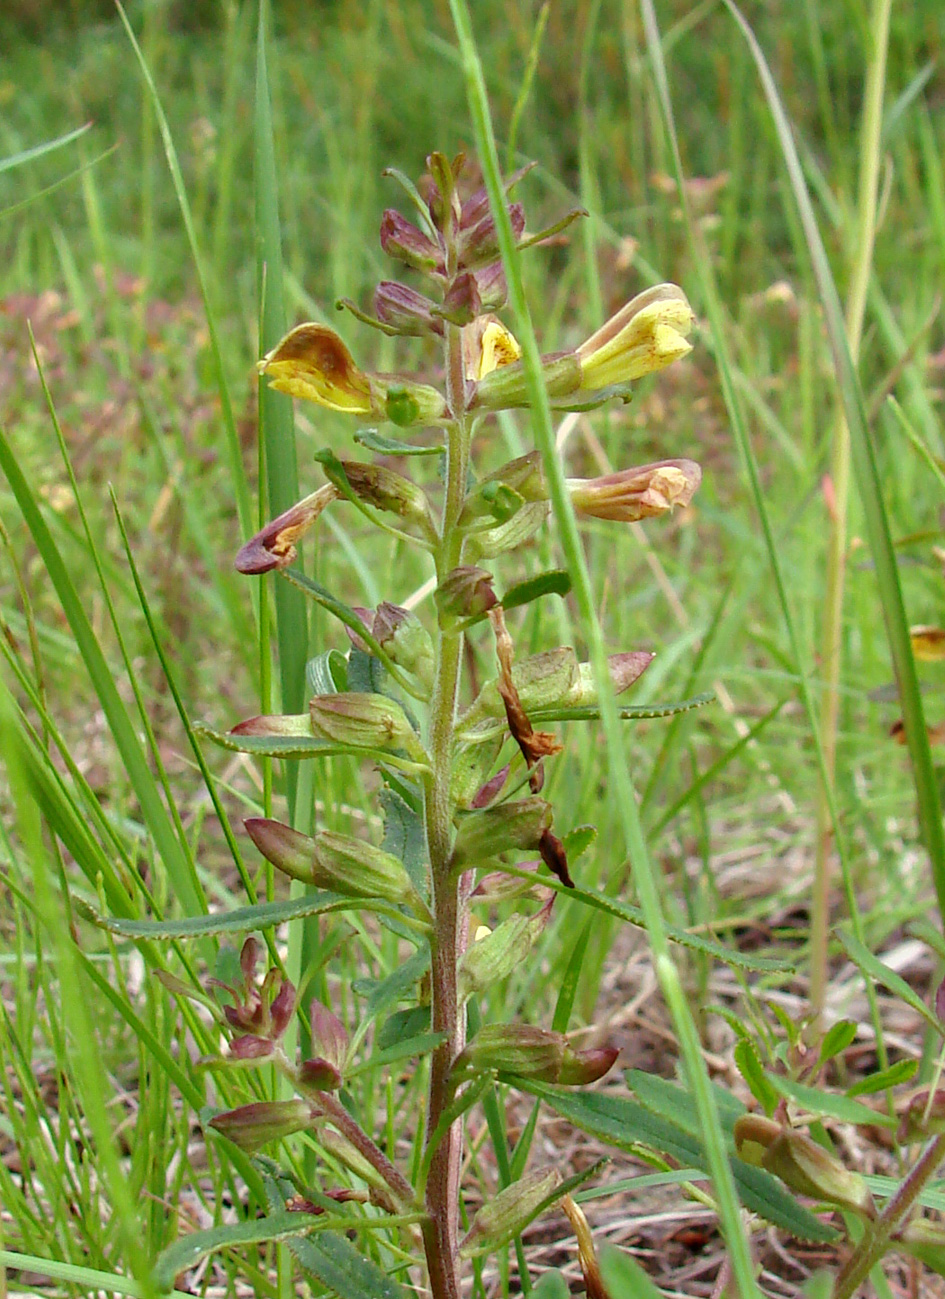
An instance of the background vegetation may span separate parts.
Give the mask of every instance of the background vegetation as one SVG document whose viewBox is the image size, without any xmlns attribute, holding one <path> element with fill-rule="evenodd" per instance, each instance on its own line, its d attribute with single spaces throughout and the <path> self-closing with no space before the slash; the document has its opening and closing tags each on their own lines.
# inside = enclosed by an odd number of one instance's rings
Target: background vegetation
<svg viewBox="0 0 945 1299">
<path fill-rule="evenodd" d="M 126 895 L 128 913 L 174 912 L 183 884 L 230 908 L 246 896 L 154 645 L 164 651 L 187 716 L 224 727 L 253 712 L 270 671 L 258 648 L 252 588 L 232 575 L 231 558 L 242 539 L 233 446 L 255 503 L 257 304 L 253 177 L 254 4 L 138 4 L 128 10 L 170 127 L 193 225 L 188 240 L 154 105 L 122 24 L 107 4 L 13 2 L 0 21 L 0 384 L 0 425 L 50 531 L 44 547 L 4 482 L 0 505 L 6 554 L 0 587 L 7 683 L 23 713 L 5 707 L 5 735 L 28 735 L 2 829 L 0 1247 L 68 1264 L 62 1292 L 87 1293 L 76 1266 L 131 1274 L 190 1225 L 206 1225 L 230 1203 L 234 1173 L 191 1130 L 205 1087 L 173 1074 L 182 1019 L 132 946 L 107 944 L 73 907 Z M 690 202 L 716 278 L 734 390 L 760 470 L 767 518 L 787 582 L 792 639 L 719 384 L 716 345 L 706 328 L 688 362 L 640 386 L 632 406 L 568 422 L 563 452 L 574 475 L 687 454 L 705 469 L 695 508 L 645 531 L 588 525 L 586 547 L 609 647 L 658 652 L 632 702 L 675 700 L 714 690 L 711 707 L 626 727 L 626 744 L 671 922 L 796 960 L 794 978 L 752 983 L 797 1017 L 805 1011 L 818 767 L 799 674 L 819 707 L 825 568 L 832 496 L 827 474 L 839 399 L 809 252 L 749 49 L 719 3 L 656 6 Z M 553 3 L 538 47 L 534 4 L 478 2 L 473 15 L 505 161 L 538 160 L 521 193 L 534 229 L 578 202 L 592 215 L 565 243 L 530 255 L 526 279 L 544 350 L 568 346 L 655 277 L 683 284 L 701 318 L 708 308 L 689 241 L 640 12 L 632 2 Z M 358 300 L 385 271 L 375 235 L 383 208 L 397 201 L 384 166 L 416 175 L 427 152 L 474 146 L 447 4 L 276 4 L 270 66 L 289 318 L 331 320 L 336 297 Z M 945 348 L 940 312 L 945 256 L 943 28 L 939 0 L 920 0 L 893 10 L 882 121 L 879 212 L 858 368 L 910 623 L 942 623 L 942 400 Z M 906 930 L 935 903 L 906 751 L 889 734 L 899 717 L 879 585 L 854 496 L 843 634 L 836 800 L 866 942 L 926 991 L 934 962 Z M 873 19 L 866 3 L 784 2 L 744 7 L 783 96 L 841 298 L 849 292 L 857 255 L 863 92 Z M 625 1047 L 625 1063 L 672 1075 L 676 1053 L 639 933 L 615 926 L 597 930 L 579 979 L 576 1018 Z M 627 896 L 628 871 L 597 732 L 575 729 L 550 791 L 564 830 L 593 822 L 600 836 L 580 863 L 581 885 Z M 401 553 L 365 552 L 354 516 L 326 517 L 309 570 L 357 606 L 404 599 L 428 576 Z M 532 1022 L 548 1021 L 576 933 L 566 916 L 503 996 Z M 734 978 L 693 957 L 682 969 L 721 1077 L 732 1035 L 710 1006 L 743 1007 Z M 267 774 L 241 758 L 208 751 L 215 792 L 234 821 L 264 804 Z M 829 1011 L 862 1021 L 853 1069 L 868 1069 L 878 1057 L 860 978 L 836 949 L 827 996 Z M 350 829 L 362 773 L 342 759 L 310 777 L 319 822 Z M 349 977 L 327 987 L 318 959 L 311 976 L 344 1004 L 354 978 L 383 975 L 396 955 L 364 928 L 343 949 Z M 298 411 L 300 481 L 306 491 L 322 480 L 310 457 L 320 445 L 349 445 L 348 425 Z M 570 605 L 529 613 L 522 641 L 584 644 Z M 411 1097 L 380 1092 L 368 1071 L 363 1098 L 385 1111 L 392 1143 L 403 1134 Z M 51 545 L 61 552 L 97 661 L 49 575 Z M 525 417 L 493 429 L 492 464 L 533 444 Z M 921 1034 L 894 1006 L 884 1024 L 893 1053 L 920 1054 Z M 928 722 L 945 725 L 941 663 L 922 664 Z M 335 627 L 313 618 L 311 651 L 347 646 Z M 347 319 L 340 326 L 360 357 L 377 344 L 367 329 Z M 16 782 L 33 790 L 56 839 L 41 835 Z M 138 595 L 110 494 L 118 505 L 146 600 Z M 23 154 L 88 123 L 90 129 L 39 157 Z M 237 1264 L 226 1259 L 212 1282 L 235 1294 Z M 831 891 L 833 922 L 850 918 L 839 881 Z M 523 554 L 509 580 L 527 575 L 538 556 Z M 398 364 L 430 360 L 398 343 Z M 394 348 L 382 339 L 378 369 L 394 365 Z M 342 928 L 321 933 L 328 948 L 352 936 Z M 257 1294 L 276 1287 L 259 1265 Z"/>
</svg>

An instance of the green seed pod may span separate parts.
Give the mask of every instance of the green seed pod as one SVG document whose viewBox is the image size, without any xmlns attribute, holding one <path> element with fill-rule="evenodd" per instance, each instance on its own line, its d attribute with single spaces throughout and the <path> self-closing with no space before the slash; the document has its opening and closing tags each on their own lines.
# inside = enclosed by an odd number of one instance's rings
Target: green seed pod
<svg viewBox="0 0 945 1299">
<path fill-rule="evenodd" d="M 554 894 L 535 915 L 514 914 L 468 947 L 461 960 L 459 972 L 459 994 L 462 1002 L 470 996 L 482 993 L 494 983 L 506 977 L 525 960 L 548 923 L 554 901 Z"/>
<path fill-rule="evenodd" d="M 858 1174 L 846 1168 L 839 1160 L 804 1133 L 794 1129 L 784 1129 L 778 1137 L 767 1147 L 762 1158 L 762 1167 L 777 1176 L 794 1191 L 850 1209 L 862 1215 L 872 1217 L 875 1212 L 872 1196 L 864 1179 Z"/>
<path fill-rule="evenodd" d="M 543 798 L 534 796 L 471 812 L 463 816 L 455 839 L 452 857 L 452 866 L 465 868 L 494 858 L 497 854 L 511 850 L 536 850 L 539 846 L 542 833 L 550 828 L 553 817 L 552 808 Z"/>
<path fill-rule="evenodd" d="M 299 1099 L 280 1102 L 262 1102 L 252 1103 L 215 1116 L 208 1124 L 246 1152 L 252 1154 L 268 1143 L 284 1138 L 308 1127 L 313 1119 L 313 1111 L 308 1102 Z"/>
<path fill-rule="evenodd" d="M 460 1257 L 467 1259 L 494 1252 L 506 1244 L 522 1231 L 549 1203 L 561 1181 L 560 1173 L 554 1167 L 528 1173 L 483 1205 L 475 1215 L 469 1231 L 460 1246 Z"/>
<path fill-rule="evenodd" d="M 335 694 L 315 696 L 309 703 L 312 732 L 318 738 L 353 747 L 405 751 L 414 760 L 426 762 L 426 755 L 415 732 L 401 706 L 394 700 L 376 693 L 343 692 Z"/>
</svg>

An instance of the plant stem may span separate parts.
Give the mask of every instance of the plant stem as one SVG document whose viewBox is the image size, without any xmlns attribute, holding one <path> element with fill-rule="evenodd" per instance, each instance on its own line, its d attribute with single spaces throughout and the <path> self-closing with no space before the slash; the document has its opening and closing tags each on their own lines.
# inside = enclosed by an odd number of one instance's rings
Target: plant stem
<svg viewBox="0 0 945 1299">
<path fill-rule="evenodd" d="M 871 43 L 864 102 L 858 204 L 859 218 L 853 279 L 847 303 L 846 322 L 851 357 L 855 363 L 859 352 L 875 236 L 881 144 L 883 98 L 891 0 L 877 0 L 871 26 Z M 828 551 L 827 578 L 822 635 L 822 659 L 825 688 L 821 719 L 822 744 L 827 776 L 832 788 L 835 778 L 847 541 L 847 521 L 851 476 L 850 430 L 843 412 L 838 417 L 831 453 L 831 474 L 834 496 Z M 818 1021 L 823 1011 L 826 997 L 832 819 L 826 791 L 821 790 L 818 802 L 818 821 L 811 924 L 811 1010 Z"/>
<path fill-rule="evenodd" d="M 837 1277 L 832 1299 L 851 1299 L 872 1269 L 882 1258 L 887 1250 L 893 1234 L 903 1223 L 918 1197 L 945 1157 L 945 1135 L 938 1135 L 930 1140 L 922 1154 L 898 1189 L 873 1227 L 867 1231 Z"/>
<path fill-rule="evenodd" d="M 439 631 L 437 647 L 437 669 L 431 702 L 428 747 L 432 770 L 424 785 L 424 819 L 433 890 L 434 927 L 431 942 L 431 1018 L 433 1031 L 447 1034 L 432 1056 L 427 1118 L 427 1143 L 432 1139 L 449 1099 L 450 1064 L 464 1045 L 465 1023 L 457 999 L 457 964 L 464 942 L 465 923 L 458 879 L 450 864 L 453 834 L 450 789 L 453 736 L 463 644 L 463 633 Z M 457 1121 L 438 1145 L 432 1157 L 426 1191 L 426 1203 L 430 1219 L 423 1230 L 431 1290 L 434 1299 L 460 1299 L 457 1227 L 462 1127 Z M 465 498 L 469 450 L 469 433 L 465 412 L 461 330 L 448 325 L 446 340 L 447 396 L 455 418 L 447 437 L 447 481 L 440 541 L 436 557 L 438 582 L 459 564 L 462 552 L 462 535 L 457 526 Z"/>
</svg>

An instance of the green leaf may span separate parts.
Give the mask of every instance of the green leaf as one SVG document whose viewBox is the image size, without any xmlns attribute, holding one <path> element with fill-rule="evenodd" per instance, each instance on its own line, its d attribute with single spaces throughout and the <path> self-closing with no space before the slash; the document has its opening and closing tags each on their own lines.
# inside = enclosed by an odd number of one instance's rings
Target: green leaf
<svg viewBox="0 0 945 1299">
<path fill-rule="evenodd" d="M 779 1100 L 779 1095 L 765 1072 L 756 1046 L 748 1037 L 742 1037 L 737 1043 L 734 1049 L 735 1064 L 754 1098 L 761 1104 L 768 1117 L 774 1112 Z"/>
<path fill-rule="evenodd" d="M 701 1141 L 679 1125 L 653 1113 L 635 1101 L 603 1094 L 574 1092 L 531 1080 L 509 1079 L 518 1089 L 538 1097 L 578 1128 L 632 1153 L 648 1151 L 671 1157 L 687 1167 L 705 1169 L 706 1160 Z M 729 1158 L 739 1196 L 746 1208 L 802 1240 L 823 1241 L 836 1240 L 836 1232 L 802 1206 L 765 1170 L 754 1168 L 736 1157 Z"/>
<path fill-rule="evenodd" d="M 311 658 L 306 665 L 306 684 L 311 694 L 320 695 L 336 693 L 347 689 L 347 663 L 345 657 L 337 650 L 329 650 Z"/>
<path fill-rule="evenodd" d="M 384 1051 L 406 1038 L 417 1036 L 428 1031 L 431 1017 L 429 1004 L 420 1004 L 394 1012 L 386 1020 L 376 1036 L 374 1046 L 376 1051 Z"/>
<path fill-rule="evenodd" d="M 543 1274 L 537 1283 L 532 1289 L 532 1299 L 570 1299 L 570 1288 L 562 1273 L 557 1270 L 549 1270 Z"/>
<path fill-rule="evenodd" d="M 370 905 L 370 900 L 348 898 L 328 892 L 316 892 L 297 898 L 259 904 L 228 912 L 189 917 L 180 920 L 158 921 L 136 920 L 101 916 L 81 899 L 74 899 L 75 910 L 85 919 L 114 934 L 131 939 L 168 940 L 212 935 L 242 933 L 261 930 L 303 917 L 341 910 L 364 909 Z"/>
<path fill-rule="evenodd" d="M 828 1092 L 819 1088 L 802 1084 L 786 1078 L 770 1075 L 770 1081 L 780 1094 L 800 1105 L 810 1113 L 822 1116 L 830 1116 L 840 1121 L 856 1124 L 895 1127 L 898 1119 L 885 1112 L 875 1110 L 862 1104 L 846 1095 Z"/>
<path fill-rule="evenodd" d="M 315 1215 L 284 1210 L 259 1219 L 224 1225 L 190 1234 L 176 1241 L 158 1256 L 152 1272 L 153 1283 L 162 1293 L 171 1290 L 177 1274 L 192 1268 L 203 1258 L 222 1249 L 271 1241 L 277 1241 L 300 1235 L 318 1226 L 319 1219 Z"/>
<path fill-rule="evenodd" d="M 837 935 L 847 954 L 864 975 L 880 983 L 897 996 L 918 1013 L 940 1037 L 945 1033 L 945 1028 L 934 1013 L 922 999 L 901 976 L 884 964 L 862 943 L 846 930 L 838 929 Z"/>
<path fill-rule="evenodd" d="M 602 1279 L 609 1299 L 661 1299 L 661 1292 L 640 1265 L 626 1252 L 611 1246 L 603 1246 L 600 1252 L 599 1261 Z"/>
<path fill-rule="evenodd" d="M 288 1240 L 288 1247 L 304 1271 L 315 1278 L 341 1299 L 406 1299 L 407 1292 L 396 1282 L 384 1274 L 372 1260 L 359 1253 L 347 1239 L 333 1232 L 326 1232 L 317 1239 L 295 1237 Z"/>
<path fill-rule="evenodd" d="M 425 832 L 421 816 L 410 807 L 398 793 L 389 787 L 384 787 L 378 795 L 384 816 L 384 836 L 381 847 L 398 858 L 403 864 L 415 886 L 423 897 L 427 898 L 428 888 Z"/>
<path fill-rule="evenodd" d="M 527 604 L 550 593 L 563 597 L 567 595 L 571 588 L 571 579 L 568 571 L 559 569 L 545 572 L 511 587 L 503 596 L 501 600 L 503 607 L 507 610 Z"/>
<path fill-rule="evenodd" d="M 91 129 L 93 124 L 89 122 L 82 126 L 52 140 L 8 156 L 0 161 L 0 174 L 16 167 L 32 161 L 61 148 L 78 139 Z"/>
<path fill-rule="evenodd" d="M 259 756 L 286 758 L 320 758 L 343 755 L 390 765 L 407 772 L 418 773 L 426 769 L 423 765 L 387 751 L 341 744 L 302 735 L 259 736 L 235 735 L 231 732 L 220 732 L 200 722 L 194 725 L 195 733 L 228 750 Z"/>
<path fill-rule="evenodd" d="M 735 951 L 704 937 L 667 924 L 666 931 L 669 938 L 680 945 L 713 957 L 723 963 L 738 968 L 778 972 L 788 971 L 793 968 L 790 963 L 775 959 Z M 608 913 L 639 927 L 645 926 L 642 911 L 638 908 L 605 894 L 575 888 L 566 890 L 566 896 L 587 905 Z M 541 882 L 564 893 L 565 886 L 543 876 Z"/>
<path fill-rule="evenodd" d="M 851 1097 L 872 1094 L 900 1085 L 911 1080 L 918 1070 L 919 1062 L 914 1059 L 903 1059 L 885 1069 L 859 1080 L 846 1090 L 846 1094 Z"/>
<path fill-rule="evenodd" d="M 594 925 L 594 917 L 589 917 L 575 944 L 563 977 L 561 983 L 552 1022 L 552 1030 L 556 1032 L 566 1032 L 570 1018 L 588 945 Z"/>
<path fill-rule="evenodd" d="M 430 1032 L 402 1040 L 382 1050 L 375 1051 L 370 1058 L 355 1068 L 349 1071 L 347 1076 L 354 1077 L 363 1072 L 384 1067 L 400 1060 L 417 1058 L 430 1053 L 440 1046 L 447 1036 L 444 1032 Z"/>
<path fill-rule="evenodd" d="M 848 1019 L 841 1019 L 832 1025 L 825 1035 L 820 1049 L 819 1062 L 823 1064 L 836 1056 L 840 1055 L 849 1047 L 856 1037 L 858 1026 L 856 1022 Z"/>
<path fill-rule="evenodd" d="M 354 434 L 354 441 L 377 454 L 396 456 L 420 456 L 443 455 L 445 449 L 443 445 L 418 445 L 406 443 L 385 435 L 374 429 L 361 429 Z"/>
<path fill-rule="evenodd" d="M 680 702 L 622 706 L 618 710 L 618 717 L 623 720 L 637 720 L 654 719 L 672 716 L 706 706 L 715 700 L 715 692 L 709 691 Z M 565 721 L 572 720 L 587 721 L 600 720 L 600 710 L 595 706 L 567 707 L 551 707 L 535 710 L 531 715 L 533 721 Z"/>
<path fill-rule="evenodd" d="M 574 827 L 563 836 L 563 842 L 568 861 L 572 864 L 586 852 L 596 840 L 598 835 L 597 827 L 586 824 Z"/>
<path fill-rule="evenodd" d="M 382 980 L 356 979 L 352 986 L 357 995 L 366 997 L 365 1016 L 369 1019 L 375 1018 L 406 997 L 427 971 L 430 964 L 430 952 L 428 947 L 424 946 L 394 969 L 392 973 Z"/>
</svg>

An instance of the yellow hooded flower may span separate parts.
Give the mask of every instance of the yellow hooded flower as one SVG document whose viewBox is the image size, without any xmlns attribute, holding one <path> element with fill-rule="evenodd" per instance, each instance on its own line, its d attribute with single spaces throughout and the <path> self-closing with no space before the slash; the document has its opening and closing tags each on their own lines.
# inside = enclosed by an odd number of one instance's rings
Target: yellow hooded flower
<svg viewBox="0 0 945 1299">
<path fill-rule="evenodd" d="M 664 368 L 692 350 L 687 338 L 694 321 L 694 313 L 683 291 L 674 284 L 661 284 L 638 294 L 578 348 L 577 353 L 581 368 L 580 390 L 584 391 L 604 389 L 612 385 L 626 383 Z"/>
</svg>

